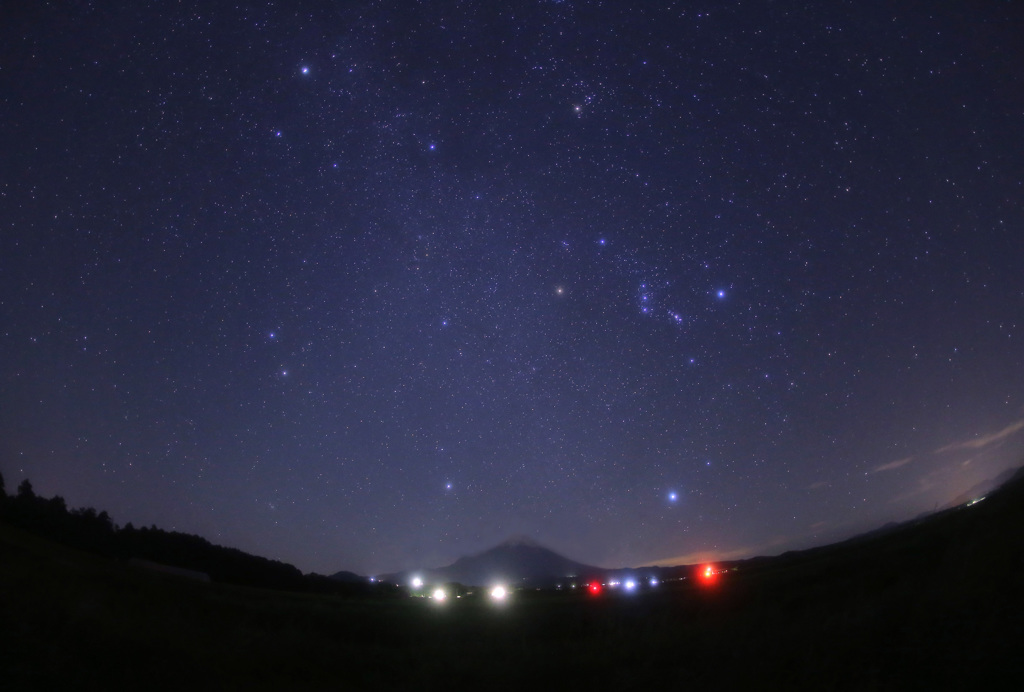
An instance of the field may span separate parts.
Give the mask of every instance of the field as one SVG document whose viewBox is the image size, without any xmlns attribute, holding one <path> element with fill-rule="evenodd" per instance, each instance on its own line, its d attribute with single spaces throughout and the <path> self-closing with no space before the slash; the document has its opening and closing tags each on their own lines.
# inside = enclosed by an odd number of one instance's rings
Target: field
<svg viewBox="0 0 1024 692">
<path fill-rule="evenodd" d="M 439 604 L 420 598 L 345 598 L 233 587 L 159 574 L 57 545 L 15 528 L 0 525 L 0 689 L 469 689 L 516 689 L 533 686 L 623 690 L 656 687 L 831 689 L 1019 689 L 1024 679 L 1021 647 L 1024 642 L 1024 506 L 1020 493 L 1005 493 L 974 507 L 955 510 L 913 527 L 809 552 L 743 563 L 708 586 L 691 579 L 632 595 L 521 591 L 501 607 L 479 595 Z"/>
</svg>

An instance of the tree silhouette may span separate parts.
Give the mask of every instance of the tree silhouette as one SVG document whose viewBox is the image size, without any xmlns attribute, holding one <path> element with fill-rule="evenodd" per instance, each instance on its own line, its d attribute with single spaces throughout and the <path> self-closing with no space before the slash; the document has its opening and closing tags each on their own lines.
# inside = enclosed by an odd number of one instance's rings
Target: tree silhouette
<svg viewBox="0 0 1024 692">
<path fill-rule="evenodd" d="M 18 487 L 17 494 L 17 498 L 25 500 L 30 500 L 35 498 L 35 494 L 30 482 L 26 477 Z"/>
<path fill-rule="evenodd" d="M 4 479 L 2 473 L 0 473 L 0 501 L 6 497 L 6 492 Z"/>
<path fill-rule="evenodd" d="M 137 559 L 207 574 L 212 581 L 253 587 L 335 594 L 355 597 L 370 596 L 390 597 L 400 595 L 401 590 L 384 585 L 348 584 L 321 575 L 305 575 L 297 568 L 290 564 L 246 553 L 238 549 L 215 545 L 202 537 L 160 529 L 155 526 L 138 528 L 129 523 L 122 528 L 115 524 L 108 513 L 89 507 L 69 509 L 64 498 L 58 495 L 51 498 L 37 496 L 29 480 L 25 478 L 18 487 L 16 496 L 9 497 L 0 491 L 0 515 L 4 521 L 52 540 L 103 556 L 123 560 Z"/>
</svg>

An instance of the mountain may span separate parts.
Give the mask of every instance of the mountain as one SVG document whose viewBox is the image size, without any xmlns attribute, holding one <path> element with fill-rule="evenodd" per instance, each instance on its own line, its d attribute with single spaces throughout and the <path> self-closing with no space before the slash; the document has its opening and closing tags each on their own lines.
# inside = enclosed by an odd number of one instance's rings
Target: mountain
<svg viewBox="0 0 1024 692">
<path fill-rule="evenodd" d="M 475 555 L 461 557 L 446 567 L 380 576 L 380 580 L 402 584 L 406 584 L 415 574 L 430 582 L 455 582 L 475 586 L 485 586 L 498 582 L 516 585 L 550 585 L 571 576 L 585 577 L 589 575 L 603 574 L 606 570 L 574 561 L 547 548 L 527 537 L 513 537 L 490 549 Z"/>
<path fill-rule="evenodd" d="M 456 582 L 469 586 L 486 586 L 499 582 L 510 585 L 552 587 L 565 582 L 570 575 L 584 582 L 595 577 L 602 580 L 623 579 L 637 579 L 644 582 L 686 578 L 692 570 L 692 566 L 629 568 L 608 569 L 580 563 L 557 553 L 527 537 L 517 536 L 479 554 L 462 557 L 446 567 L 401 572 L 378 576 L 378 581 L 407 586 L 415 576 L 427 583 Z M 970 516 L 984 516 L 992 505 L 1007 505 L 1007 498 L 1024 497 L 1024 467 L 1009 469 L 996 478 L 973 487 L 948 509 L 935 513 L 929 513 L 905 522 L 892 523 L 834 544 L 789 552 L 777 557 L 757 557 L 716 563 L 723 568 L 741 567 L 747 569 L 767 564 L 781 565 L 849 551 L 856 552 L 880 542 L 904 541 L 906 535 L 930 535 L 941 531 L 935 526 L 944 526 L 944 517 L 957 516 L 966 503 L 987 494 L 984 511 L 970 510 Z"/>
<path fill-rule="evenodd" d="M 337 581 L 351 583 L 359 583 L 366 582 L 367 578 L 352 572 L 343 570 L 333 574 L 329 578 Z"/>
</svg>

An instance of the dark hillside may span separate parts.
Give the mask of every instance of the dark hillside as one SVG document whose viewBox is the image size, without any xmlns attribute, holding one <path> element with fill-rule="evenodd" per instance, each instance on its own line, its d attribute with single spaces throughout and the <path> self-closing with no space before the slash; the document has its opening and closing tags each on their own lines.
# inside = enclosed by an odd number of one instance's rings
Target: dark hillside
<svg viewBox="0 0 1024 692">
<path fill-rule="evenodd" d="M 1015 689 L 1024 675 L 1021 571 L 1024 566 L 1024 481 L 1018 478 L 977 505 L 951 510 L 889 532 L 778 558 L 748 561 L 704 584 L 695 577 L 635 596 L 520 590 L 502 607 L 472 596 L 440 606 L 425 599 L 353 599 L 243 588 L 155 574 L 49 542 L 24 531 L 0 525 L 0 669 L 13 689 L 101 688 L 394 689 L 512 689 L 559 686 L 581 689 L 646 689 L 654 686 L 858 690 Z"/>
</svg>

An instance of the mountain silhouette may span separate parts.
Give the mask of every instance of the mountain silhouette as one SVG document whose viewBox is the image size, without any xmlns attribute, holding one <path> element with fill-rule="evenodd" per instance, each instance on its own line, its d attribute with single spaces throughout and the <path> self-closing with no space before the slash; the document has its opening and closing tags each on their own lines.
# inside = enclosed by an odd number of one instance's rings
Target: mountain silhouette
<svg viewBox="0 0 1024 692">
<path fill-rule="evenodd" d="M 403 584 L 407 584 L 415 574 L 430 582 L 456 582 L 470 586 L 486 586 L 498 583 L 517 585 L 550 584 L 574 575 L 583 578 L 588 575 L 605 573 L 604 569 L 574 561 L 524 536 L 514 536 L 496 546 L 478 554 L 462 557 L 446 567 L 381 575 L 380 580 Z"/>
<path fill-rule="evenodd" d="M 568 577 L 577 577 L 579 581 L 637 578 L 644 580 L 686 579 L 692 570 L 692 565 L 633 568 L 602 568 L 574 561 L 524 536 L 513 536 L 495 547 L 474 555 L 462 557 L 446 567 L 406 571 L 378 576 L 378 581 L 407 586 L 418 576 L 425 584 L 455 582 L 470 586 L 487 586 L 500 583 L 512 586 L 552 587 L 566 582 Z M 999 530 L 995 532 L 1001 541 L 1007 535 L 1024 536 L 1013 522 L 1005 526 L 1004 516 L 1012 516 L 1014 522 L 1021 517 L 1018 505 L 1024 506 L 1024 466 L 1006 470 L 996 478 L 973 487 L 956 500 L 956 506 L 900 523 L 892 523 L 836 543 L 786 553 L 773 557 L 764 556 L 716 562 L 721 569 L 740 567 L 746 570 L 769 564 L 781 565 L 833 555 L 853 554 L 872 546 L 881 553 L 878 545 L 894 542 L 899 546 L 908 541 L 953 540 L 946 533 L 951 526 L 963 523 L 972 527 L 998 524 Z M 986 492 L 988 497 L 980 508 L 971 508 L 962 514 L 968 500 L 980 498 Z M 980 529 L 977 536 L 967 544 L 981 544 L 986 531 Z"/>
</svg>

